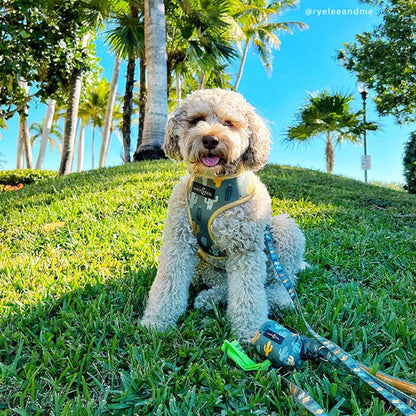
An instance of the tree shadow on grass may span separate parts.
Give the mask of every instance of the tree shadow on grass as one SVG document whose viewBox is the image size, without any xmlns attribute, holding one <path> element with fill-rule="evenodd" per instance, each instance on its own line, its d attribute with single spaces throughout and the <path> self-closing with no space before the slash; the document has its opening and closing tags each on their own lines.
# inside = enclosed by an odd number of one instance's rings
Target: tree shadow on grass
<svg viewBox="0 0 416 416">
<path fill-rule="evenodd" d="M 149 284 L 155 273 L 155 269 L 144 269 L 137 274 L 131 273 L 121 280 L 94 285 L 88 284 L 84 287 L 65 294 L 58 299 L 43 299 L 41 305 L 28 305 L 22 313 L 14 313 L 1 322 L 3 336 L 0 341 L 1 384 L 0 391 L 0 410 L 20 409 L 28 414 L 54 414 L 58 408 L 62 413 L 68 403 L 74 412 L 78 402 L 85 406 L 96 407 L 100 401 L 108 399 L 111 390 L 120 388 L 120 372 L 128 369 L 131 350 L 142 338 L 146 336 L 138 323 L 143 310 L 143 304 Z"/>
<path fill-rule="evenodd" d="M 157 271 L 152 267 L 126 274 L 123 279 L 108 281 L 104 284 L 88 284 L 84 287 L 55 298 L 43 299 L 40 305 L 28 305 L 21 313 L 15 312 L 1 319 L 2 336 L 0 340 L 0 413 L 5 414 L 80 414 L 156 414 L 160 402 L 154 394 L 166 395 L 166 401 L 180 390 L 192 389 L 192 383 L 201 384 L 198 361 L 206 363 L 206 371 L 216 370 L 212 362 L 223 357 L 220 348 L 222 341 L 217 339 L 220 331 L 223 339 L 229 332 L 228 324 L 223 327 L 224 311 L 203 315 L 192 309 L 181 317 L 177 327 L 160 334 L 142 327 L 140 323 L 150 286 Z M 192 374 L 185 379 L 184 374 L 192 368 Z"/>
</svg>

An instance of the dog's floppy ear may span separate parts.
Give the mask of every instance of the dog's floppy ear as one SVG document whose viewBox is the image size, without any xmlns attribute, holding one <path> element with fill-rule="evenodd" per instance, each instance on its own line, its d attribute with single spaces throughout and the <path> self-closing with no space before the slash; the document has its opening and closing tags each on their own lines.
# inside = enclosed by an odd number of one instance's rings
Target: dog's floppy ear
<svg viewBox="0 0 416 416">
<path fill-rule="evenodd" d="M 186 113 L 184 107 L 178 107 L 172 114 L 169 119 L 167 124 L 164 144 L 163 145 L 163 149 L 166 155 L 171 158 L 179 161 L 182 160 L 179 144 L 179 140 L 184 119 Z"/>
<path fill-rule="evenodd" d="M 248 109 L 247 116 L 250 132 L 249 145 L 243 157 L 244 166 L 248 169 L 255 171 L 259 170 L 267 163 L 270 150 L 270 133 L 261 117 L 255 113 L 254 109 Z"/>
</svg>

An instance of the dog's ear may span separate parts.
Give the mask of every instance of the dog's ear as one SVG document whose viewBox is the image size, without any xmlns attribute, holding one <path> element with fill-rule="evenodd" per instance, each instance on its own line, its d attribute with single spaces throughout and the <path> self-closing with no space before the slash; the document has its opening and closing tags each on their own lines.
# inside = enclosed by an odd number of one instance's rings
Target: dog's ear
<svg viewBox="0 0 416 416">
<path fill-rule="evenodd" d="M 243 162 L 246 169 L 256 171 L 262 168 L 267 163 L 270 150 L 270 133 L 265 123 L 261 118 L 253 109 L 248 109 L 247 116 L 250 132 L 249 145 L 243 156 Z"/>
<path fill-rule="evenodd" d="M 186 113 L 184 108 L 180 106 L 173 112 L 168 121 L 166 129 L 165 140 L 163 145 L 163 149 L 166 155 L 171 158 L 179 161 L 183 159 L 180 152 L 179 141 L 181 131 Z"/>
</svg>

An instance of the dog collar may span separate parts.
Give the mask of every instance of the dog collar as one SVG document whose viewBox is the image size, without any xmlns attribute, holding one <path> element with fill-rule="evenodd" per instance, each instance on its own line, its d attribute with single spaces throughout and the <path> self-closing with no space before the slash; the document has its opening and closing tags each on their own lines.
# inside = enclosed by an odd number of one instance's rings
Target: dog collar
<svg viewBox="0 0 416 416">
<path fill-rule="evenodd" d="M 189 220 L 194 234 L 196 237 L 200 247 L 200 253 L 204 256 L 214 257 L 218 259 L 227 257 L 225 251 L 219 251 L 215 246 L 215 241 L 211 231 L 211 226 L 215 218 L 220 214 L 233 207 L 240 205 L 252 198 L 255 192 L 255 187 L 252 172 L 243 172 L 237 175 L 225 177 L 211 178 L 192 176 L 189 180 L 186 189 L 186 200 Z"/>
</svg>

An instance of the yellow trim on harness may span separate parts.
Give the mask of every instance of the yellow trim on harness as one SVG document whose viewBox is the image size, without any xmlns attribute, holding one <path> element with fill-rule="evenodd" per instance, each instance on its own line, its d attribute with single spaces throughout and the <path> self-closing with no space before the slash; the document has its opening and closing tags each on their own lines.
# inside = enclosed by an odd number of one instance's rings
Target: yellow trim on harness
<svg viewBox="0 0 416 416">
<path fill-rule="evenodd" d="M 254 191 L 246 197 L 240 199 L 236 201 L 219 208 L 212 214 L 208 222 L 208 231 L 211 238 L 214 243 L 216 241 L 215 240 L 211 231 L 211 226 L 216 217 L 227 210 L 239 205 L 240 205 L 249 200 L 253 197 L 255 193 L 255 188 Z"/>
</svg>

